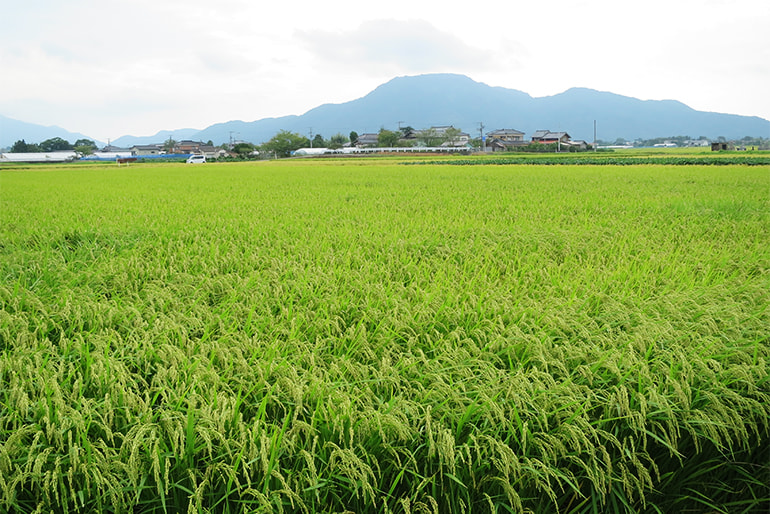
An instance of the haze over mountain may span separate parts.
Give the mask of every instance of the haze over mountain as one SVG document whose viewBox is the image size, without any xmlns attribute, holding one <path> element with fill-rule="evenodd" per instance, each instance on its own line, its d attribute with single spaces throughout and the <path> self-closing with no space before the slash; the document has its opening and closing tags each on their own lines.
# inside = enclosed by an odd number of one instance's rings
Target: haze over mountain
<svg viewBox="0 0 770 514">
<path fill-rule="evenodd" d="M 306 135 L 319 134 L 327 138 L 337 133 L 347 134 L 354 130 L 359 133 L 376 132 L 381 128 L 394 130 L 401 126 L 409 126 L 418 129 L 441 125 L 453 125 L 475 137 L 479 136 L 480 123 L 484 124 L 484 132 L 504 128 L 512 128 L 524 132 L 527 139 L 537 129 L 568 132 L 574 139 L 593 140 L 594 119 L 597 124 L 597 138 L 604 140 L 623 138 L 629 140 L 682 135 L 693 137 L 739 139 L 746 136 L 770 138 L 770 121 L 757 117 L 697 111 L 676 100 L 644 100 L 583 88 L 573 88 L 556 95 L 536 98 L 517 90 L 490 86 L 457 74 L 431 74 L 394 78 L 361 98 L 340 104 L 324 104 L 303 114 L 257 120 L 252 122 L 236 121 L 215 124 L 202 130 L 182 129 L 142 137 L 124 136 L 113 141 L 116 146 L 157 143 L 169 138 L 209 141 L 219 144 L 235 139 L 259 144 L 268 140 L 281 129 Z M 36 142 L 53 136 L 51 131 L 35 137 L 21 125 L 6 124 L 1 132 L 0 146 L 10 146 L 14 141 L 24 138 L 29 142 Z M 54 134 L 72 141 L 83 136 Z"/>
<path fill-rule="evenodd" d="M 197 134 L 201 133 L 200 129 L 188 128 L 173 130 L 162 130 L 153 135 L 147 136 L 139 136 L 125 135 L 111 142 L 112 145 L 118 147 L 129 148 L 135 145 L 146 145 L 162 143 L 170 138 L 177 141 L 183 140 L 198 139 Z"/>
<path fill-rule="evenodd" d="M 299 116 L 264 119 L 249 123 L 237 121 L 213 125 L 195 136 L 203 140 L 226 141 L 230 131 L 238 133 L 240 139 L 255 142 L 265 142 L 280 129 L 289 130 L 307 135 L 311 132 L 328 138 L 335 133 L 347 134 L 351 129 L 359 132 L 377 132 L 380 128 L 395 129 L 400 125 L 419 129 L 437 125 L 453 125 L 475 136 L 479 136 L 479 123 L 483 123 L 485 132 L 503 128 L 517 129 L 529 136 L 538 129 L 568 132 L 575 139 L 593 140 L 593 123 L 596 119 L 599 139 L 614 140 L 621 137 L 629 140 L 680 135 L 698 137 L 738 139 L 746 136 L 770 137 L 770 121 L 755 117 L 697 111 L 680 102 L 672 100 L 642 100 L 584 88 L 573 88 L 553 96 L 534 98 L 521 91 L 482 84 L 462 75 L 434 74 L 394 78 L 362 98 L 341 104 L 324 104 Z"/>
<path fill-rule="evenodd" d="M 64 139 L 71 143 L 75 143 L 78 139 L 93 139 L 83 134 L 70 132 L 58 126 L 46 126 L 29 123 L 17 120 L 0 115 L 0 148 L 10 148 L 17 140 L 23 140 L 28 143 L 39 143 L 43 141 L 57 137 Z"/>
</svg>

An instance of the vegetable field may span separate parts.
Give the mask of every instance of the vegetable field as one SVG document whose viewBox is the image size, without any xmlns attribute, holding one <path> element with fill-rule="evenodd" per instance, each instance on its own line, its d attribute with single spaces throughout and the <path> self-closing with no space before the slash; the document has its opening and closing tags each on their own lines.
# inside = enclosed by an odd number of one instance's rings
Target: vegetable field
<svg viewBox="0 0 770 514">
<path fill-rule="evenodd" d="M 247 512 L 463 513 L 766 512 L 770 507 L 770 174 L 764 165 L 585 165 L 407 166 L 390 159 L 340 159 L 201 165 L 158 164 L 39 167 L 0 170 L 0 512 L 236 513 Z"/>
</svg>

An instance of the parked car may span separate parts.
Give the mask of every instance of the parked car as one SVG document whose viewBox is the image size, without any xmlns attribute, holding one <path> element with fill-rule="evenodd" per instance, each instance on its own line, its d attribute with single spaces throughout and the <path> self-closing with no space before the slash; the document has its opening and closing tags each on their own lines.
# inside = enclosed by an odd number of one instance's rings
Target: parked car
<svg viewBox="0 0 770 514">
<path fill-rule="evenodd" d="M 191 163 L 205 163 L 206 159 L 205 155 L 191 155 L 186 161 L 186 163 L 190 164 Z"/>
</svg>

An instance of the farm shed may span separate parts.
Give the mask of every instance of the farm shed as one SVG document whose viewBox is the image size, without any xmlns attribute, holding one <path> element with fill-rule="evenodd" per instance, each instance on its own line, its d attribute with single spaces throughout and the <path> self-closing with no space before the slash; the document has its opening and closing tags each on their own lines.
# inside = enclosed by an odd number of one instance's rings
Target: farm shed
<svg viewBox="0 0 770 514">
<path fill-rule="evenodd" d="M 56 151 L 54 152 L 22 153 L 0 153 L 0 163 L 42 163 L 46 162 L 50 163 L 59 162 L 65 162 L 74 160 L 78 158 L 78 154 L 73 151 Z"/>
</svg>

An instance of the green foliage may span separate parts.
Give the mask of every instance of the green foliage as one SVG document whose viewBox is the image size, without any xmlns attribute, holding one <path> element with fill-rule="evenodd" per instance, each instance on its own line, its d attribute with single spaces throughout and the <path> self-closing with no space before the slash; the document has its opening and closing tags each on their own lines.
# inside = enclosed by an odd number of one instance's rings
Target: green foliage
<svg viewBox="0 0 770 514">
<path fill-rule="evenodd" d="M 293 151 L 301 148 L 310 146 L 310 140 L 306 137 L 299 134 L 284 130 L 281 130 L 267 142 L 262 145 L 262 151 L 281 157 L 289 157 Z"/>
<path fill-rule="evenodd" d="M 460 136 L 463 132 L 459 129 L 454 127 L 448 127 L 444 132 L 444 136 L 447 142 L 453 145 L 458 141 Z"/>
<path fill-rule="evenodd" d="M 73 147 L 85 146 L 93 148 L 94 150 L 98 148 L 97 147 L 94 141 L 87 139 L 79 139 L 74 143 Z"/>
<path fill-rule="evenodd" d="M 170 135 L 168 140 L 164 141 L 163 148 L 164 152 L 167 153 L 172 153 L 177 144 L 177 141 L 172 139 Z"/>
<path fill-rule="evenodd" d="M 765 512 L 770 506 L 770 339 L 770 258 L 766 168 L 744 166 L 401 166 L 390 160 L 330 159 L 189 166 L 142 164 L 123 169 L 108 165 L 56 167 L 56 174 L 1 169 L 0 254 L 0 512 L 448 512 Z"/>
<path fill-rule="evenodd" d="M 328 145 L 329 149 L 337 149 L 342 148 L 345 143 L 349 142 L 349 138 L 340 133 L 337 133 L 330 138 Z"/>
<path fill-rule="evenodd" d="M 35 144 L 30 144 L 26 143 L 24 139 L 15 142 L 12 146 L 10 150 L 11 153 L 30 153 L 39 152 L 40 150 L 39 146 Z"/>
<path fill-rule="evenodd" d="M 77 152 L 83 155 L 90 155 L 94 153 L 97 149 L 96 145 L 93 141 L 86 139 L 80 139 L 76 141 L 73 149 Z"/>
<path fill-rule="evenodd" d="M 48 152 L 72 150 L 79 148 L 80 153 L 92 153 L 97 148 L 93 141 L 82 139 L 78 140 L 74 146 L 67 141 L 59 137 L 55 137 L 46 140 L 38 144 L 27 144 L 24 139 L 16 141 L 12 146 L 10 151 L 13 153 L 23 153 Z"/>
<path fill-rule="evenodd" d="M 55 138 L 48 139 L 40 143 L 40 151 L 44 152 L 61 151 L 72 150 L 73 146 L 67 141 L 59 137 L 53 137 Z"/>
<path fill-rule="evenodd" d="M 312 146 L 316 148 L 322 148 L 327 146 L 326 142 L 321 134 L 316 134 L 312 141 Z"/>
<path fill-rule="evenodd" d="M 447 140 L 446 135 L 441 133 L 433 128 L 432 128 L 422 130 L 417 133 L 417 138 L 424 146 L 431 147 L 436 147 L 441 145 Z"/>
<path fill-rule="evenodd" d="M 738 145 L 744 147 L 749 150 L 770 150 L 770 138 L 766 138 L 749 136 L 746 136 L 735 142 Z"/>
<path fill-rule="evenodd" d="M 384 148 L 397 147 L 399 143 L 399 139 L 401 138 L 401 133 L 397 131 L 392 131 L 381 128 L 378 134 L 378 146 Z"/>
<path fill-rule="evenodd" d="M 238 155 L 240 159 L 245 159 L 251 157 L 256 148 L 255 146 L 249 143 L 242 142 L 237 144 L 233 145 L 232 151 Z"/>
</svg>

